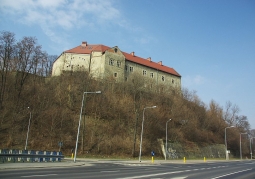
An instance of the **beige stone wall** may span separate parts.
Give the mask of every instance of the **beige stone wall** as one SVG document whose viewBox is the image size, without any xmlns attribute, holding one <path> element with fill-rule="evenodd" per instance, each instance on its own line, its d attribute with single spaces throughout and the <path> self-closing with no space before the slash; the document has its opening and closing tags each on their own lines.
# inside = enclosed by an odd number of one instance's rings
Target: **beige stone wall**
<svg viewBox="0 0 255 179">
<path fill-rule="evenodd" d="M 115 48 L 110 49 L 105 52 L 105 66 L 104 77 L 108 78 L 113 79 L 117 82 L 125 81 L 124 80 L 124 74 L 125 62 L 125 58 L 123 54 L 121 52 L 117 47 L 113 47 Z"/>
<path fill-rule="evenodd" d="M 100 52 L 92 52 L 90 67 L 90 75 L 91 73 L 92 77 L 97 78 L 103 78 L 104 70 L 104 63 L 105 55 Z"/>
<path fill-rule="evenodd" d="M 79 54 L 67 53 L 63 53 L 54 63 L 53 65 L 52 76 L 59 76 L 64 71 L 77 71 L 88 70 L 90 61 L 90 55 L 88 54 Z"/>
<path fill-rule="evenodd" d="M 52 76 L 60 76 L 63 70 L 64 62 L 64 56 L 62 53 L 58 58 L 58 60 L 57 58 L 53 64 L 52 71 Z"/>
</svg>

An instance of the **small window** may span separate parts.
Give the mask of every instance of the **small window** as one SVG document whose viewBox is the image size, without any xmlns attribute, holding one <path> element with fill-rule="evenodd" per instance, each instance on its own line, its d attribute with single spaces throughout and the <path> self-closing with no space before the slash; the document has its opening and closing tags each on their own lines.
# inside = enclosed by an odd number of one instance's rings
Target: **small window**
<svg viewBox="0 0 255 179">
<path fill-rule="evenodd" d="M 154 74 L 152 73 L 150 73 L 150 77 L 153 78 L 154 76 Z"/>
<path fill-rule="evenodd" d="M 130 67 L 130 72 L 133 72 L 133 67 Z"/>
<path fill-rule="evenodd" d="M 114 77 L 116 78 L 117 77 L 117 73 L 114 73 Z"/>
<path fill-rule="evenodd" d="M 162 77 L 162 81 L 165 81 L 165 77 L 163 75 Z"/>
<path fill-rule="evenodd" d="M 147 74 L 146 70 L 143 70 L 143 75 L 145 76 Z"/>
<path fill-rule="evenodd" d="M 128 67 L 129 66 L 125 65 L 125 71 L 128 71 Z"/>
<path fill-rule="evenodd" d="M 121 62 L 119 61 L 117 61 L 117 67 L 121 67 Z"/>
<path fill-rule="evenodd" d="M 174 84 L 174 79 L 172 79 L 172 84 Z"/>
<path fill-rule="evenodd" d="M 110 59 L 109 61 L 109 65 L 112 65 L 113 67 L 114 63 L 114 59 Z"/>
<path fill-rule="evenodd" d="M 115 47 L 114 52 L 117 53 L 118 49 L 116 48 Z"/>
</svg>

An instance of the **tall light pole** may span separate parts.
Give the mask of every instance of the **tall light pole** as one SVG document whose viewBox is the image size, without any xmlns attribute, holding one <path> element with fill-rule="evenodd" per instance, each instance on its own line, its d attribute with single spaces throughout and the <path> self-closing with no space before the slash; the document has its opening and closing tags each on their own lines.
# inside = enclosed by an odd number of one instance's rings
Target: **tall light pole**
<svg viewBox="0 0 255 179">
<path fill-rule="evenodd" d="M 165 150 L 165 161 L 167 157 L 167 125 L 170 120 L 171 122 L 171 119 L 169 119 L 166 123 L 166 137 Z"/>
<path fill-rule="evenodd" d="M 240 133 L 240 158 L 242 161 L 242 150 L 241 139 L 241 135 L 244 134 L 248 134 L 246 133 Z"/>
<path fill-rule="evenodd" d="M 94 92 L 83 92 L 82 104 L 81 105 L 80 116 L 79 121 L 77 134 L 76 145 L 75 149 L 74 162 L 75 164 L 76 160 L 77 152 L 78 143 L 80 128 L 81 120 L 82 116 L 83 104 L 84 99 L 84 95 L 90 93 L 97 93 L 98 94 L 102 92 L 100 91 L 96 91 Z"/>
<path fill-rule="evenodd" d="M 31 110 L 29 111 L 30 113 L 29 121 L 28 128 L 26 137 L 25 150 L 27 149 L 28 137 L 30 129 L 30 123 L 32 115 L 31 114 Z M 29 110 L 29 107 L 28 108 Z"/>
<path fill-rule="evenodd" d="M 226 160 L 228 160 L 228 155 L 227 144 L 227 140 L 226 129 L 235 127 L 233 126 L 228 126 L 230 127 L 226 127 L 225 130 L 225 144 L 226 152 L 225 150 L 226 154 Z"/>
<path fill-rule="evenodd" d="M 141 161 L 141 155 L 142 147 L 142 143 L 143 129 L 144 119 L 144 115 L 145 109 L 152 108 L 156 108 L 156 106 L 151 106 L 153 107 L 145 107 L 143 110 L 143 114 L 142 127 L 141 134 L 140 147 L 139 158 L 140 163 Z"/>
<path fill-rule="evenodd" d="M 251 160 L 252 158 L 252 147 L 251 143 L 254 143 L 252 142 L 251 142 L 255 137 L 251 137 L 250 140 L 250 150 Z"/>
</svg>

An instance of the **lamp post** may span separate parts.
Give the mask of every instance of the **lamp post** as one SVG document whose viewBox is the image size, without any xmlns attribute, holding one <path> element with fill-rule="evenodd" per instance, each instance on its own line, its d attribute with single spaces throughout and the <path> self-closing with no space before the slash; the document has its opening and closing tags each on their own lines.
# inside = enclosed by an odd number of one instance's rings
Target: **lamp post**
<svg viewBox="0 0 255 179">
<path fill-rule="evenodd" d="M 240 158 L 242 161 L 242 150 L 241 139 L 241 135 L 244 134 L 248 134 L 246 133 L 240 133 Z"/>
<path fill-rule="evenodd" d="M 251 160 L 252 158 L 252 146 L 251 143 L 253 142 L 251 142 L 255 137 L 251 137 L 250 140 L 250 150 Z"/>
<path fill-rule="evenodd" d="M 84 95 L 90 93 L 97 93 L 98 94 L 102 92 L 100 91 L 96 91 L 94 92 L 83 92 L 82 105 L 81 103 L 80 115 L 78 127 L 77 136 L 75 149 L 74 162 L 75 164 L 76 160 L 77 151 L 78 143 L 80 129 L 81 120 L 82 116 L 83 104 L 84 99 Z"/>
<path fill-rule="evenodd" d="M 170 120 L 171 122 L 171 119 L 169 119 L 166 123 L 166 137 L 165 150 L 165 161 L 167 157 L 167 125 Z"/>
<path fill-rule="evenodd" d="M 141 134 L 140 147 L 139 158 L 140 163 L 141 161 L 141 157 L 142 145 L 142 141 L 143 129 L 144 119 L 144 115 L 145 109 L 152 108 L 156 108 L 156 106 L 151 106 L 153 107 L 145 107 L 143 110 L 143 114 L 142 127 Z"/>
<path fill-rule="evenodd" d="M 25 150 L 27 149 L 28 137 L 30 129 L 30 123 L 32 115 L 31 116 L 31 111 L 29 111 L 30 113 L 29 121 L 27 133 L 26 137 Z M 29 110 L 29 107 L 28 108 Z"/>
<path fill-rule="evenodd" d="M 228 160 L 228 156 L 227 145 L 227 137 L 226 133 L 227 129 L 226 131 L 227 128 L 231 128 L 235 126 L 228 126 L 230 127 L 226 127 L 225 130 L 225 140 L 226 154 L 226 160 Z"/>
</svg>

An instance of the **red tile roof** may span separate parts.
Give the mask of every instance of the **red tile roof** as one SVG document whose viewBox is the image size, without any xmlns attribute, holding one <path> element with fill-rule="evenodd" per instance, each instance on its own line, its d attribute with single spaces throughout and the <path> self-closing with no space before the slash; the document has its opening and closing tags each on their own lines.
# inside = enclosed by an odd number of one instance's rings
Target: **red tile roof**
<svg viewBox="0 0 255 179">
<path fill-rule="evenodd" d="M 109 49 L 111 48 L 103 45 L 89 45 L 85 46 L 79 45 L 81 46 L 78 46 L 69 50 L 67 50 L 64 52 L 70 53 L 85 54 L 89 54 L 93 51 L 97 51 L 104 52 Z"/>
<path fill-rule="evenodd" d="M 129 54 L 125 52 L 122 52 L 126 59 L 126 60 L 142 65 L 164 72 L 169 73 L 176 76 L 181 77 L 181 75 L 172 68 L 162 65 L 162 62 L 157 63 L 150 60 L 150 57 L 149 59 L 145 59 L 134 55 L 134 53 Z M 83 42 L 82 45 L 80 45 L 74 48 L 64 51 L 67 53 L 87 54 L 89 54 L 93 51 L 97 51 L 104 52 L 109 49 L 110 49 L 110 47 L 103 45 L 90 45 L 85 42 Z"/>
<path fill-rule="evenodd" d="M 127 52 L 122 52 L 127 60 L 134 62 L 138 64 L 140 64 L 154 69 L 168 73 L 169 73 L 176 76 L 181 77 L 181 75 L 172 68 L 162 65 L 162 62 L 157 63 L 152 61 L 148 59 L 144 59 L 131 54 L 125 53 Z"/>
</svg>

